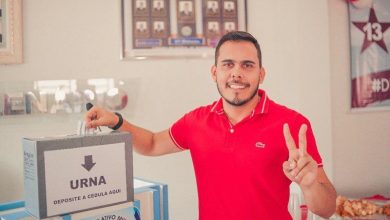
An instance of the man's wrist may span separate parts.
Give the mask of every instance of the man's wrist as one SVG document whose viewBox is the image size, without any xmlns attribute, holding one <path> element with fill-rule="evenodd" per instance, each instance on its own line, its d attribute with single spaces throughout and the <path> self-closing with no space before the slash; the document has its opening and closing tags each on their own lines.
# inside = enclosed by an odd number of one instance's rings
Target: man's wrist
<svg viewBox="0 0 390 220">
<path fill-rule="evenodd" d="M 108 128 L 111 128 L 112 130 L 116 130 L 120 128 L 122 126 L 123 122 L 123 118 L 121 114 L 117 112 L 114 112 L 114 113 L 118 118 L 118 122 L 113 126 Z"/>
<path fill-rule="evenodd" d="M 306 192 L 308 193 L 312 191 L 322 187 L 323 184 L 322 184 L 316 180 L 311 184 L 309 185 L 300 185 L 298 184 L 300 187 L 302 191 L 302 192 Z"/>
</svg>

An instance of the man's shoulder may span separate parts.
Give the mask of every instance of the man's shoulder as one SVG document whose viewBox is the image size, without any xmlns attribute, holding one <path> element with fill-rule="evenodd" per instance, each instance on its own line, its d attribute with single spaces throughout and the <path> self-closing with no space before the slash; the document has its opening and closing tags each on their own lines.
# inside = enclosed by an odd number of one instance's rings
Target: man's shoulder
<svg viewBox="0 0 390 220">
<path fill-rule="evenodd" d="M 206 115 L 210 114 L 213 110 L 213 109 L 217 103 L 217 101 L 216 101 L 212 103 L 207 105 L 201 106 L 198 107 L 194 109 L 187 113 L 187 115 L 192 115 L 194 117 L 204 117 Z"/>
<path fill-rule="evenodd" d="M 274 101 L 270 100 L 269 101 L 269 113 L 272 114 L 277 115 L 287 120 L 291 120 L 308 121 L 308 119 L 302 114 L 296 110 L 294 109 L 278 103 Z"/>
</svg>

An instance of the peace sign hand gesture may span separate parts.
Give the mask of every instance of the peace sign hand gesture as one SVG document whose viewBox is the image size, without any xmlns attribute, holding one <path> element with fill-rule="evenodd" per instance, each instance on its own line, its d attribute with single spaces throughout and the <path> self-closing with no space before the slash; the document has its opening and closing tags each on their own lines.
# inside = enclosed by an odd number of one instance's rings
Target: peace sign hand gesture
<svg viewBox="0 0 390 220">
<path fill-rule="evenodd" d="M 296 147 L 296 143 L 292 137 L 288 124 L 283 124 L 283 131 L 286 144 L 289 152 L 289 156 L 288 161 L 283 162 L 283 171 L 287 178 L 294 182 L 298 183 L 301 187 L 310 188 L 315 181 L 317 177 L 318 171 L 318 167 L 316 162 L 307 152 L 306 144 L 307 140 L 306 138 L 307 124 L 300 125 L 298 140 L 299 144 L 299 148 Z"/>
</svg>

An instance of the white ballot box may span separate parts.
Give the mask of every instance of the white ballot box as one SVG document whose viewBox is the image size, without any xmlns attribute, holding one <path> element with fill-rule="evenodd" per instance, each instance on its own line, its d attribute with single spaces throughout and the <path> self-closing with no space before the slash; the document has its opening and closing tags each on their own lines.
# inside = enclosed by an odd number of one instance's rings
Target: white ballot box
<svg viewBox="0 0 390 220">
<path fill-rule="evenodd" d="M 113 132 L 109 133 L 101 133 L 83 136 L 77 135 L 60 137 L 40 138 L 23 138 L 24 162 L 25 206 L 27 211 L 38 218 L 43 218 L 82 211 L 127 202 L 133 201 L 133 166 L 131 140 L 130 134 L 123 132 Z"/>
</svg>

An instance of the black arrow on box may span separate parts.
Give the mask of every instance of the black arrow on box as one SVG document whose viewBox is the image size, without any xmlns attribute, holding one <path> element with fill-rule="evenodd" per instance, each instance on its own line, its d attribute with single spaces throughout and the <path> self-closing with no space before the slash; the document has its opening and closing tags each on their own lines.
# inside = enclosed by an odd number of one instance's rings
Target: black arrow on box
<svg viewBox="0 0 390 220">
<path fill-rule="evenodd" d="M 84 157 L 84 164 L 80 164 L 88 171 L 90 171 L 92 168 L 96 163 L 93 162 L 93 160 L 92 155 L 87 155 L 85 156 Z"/>
</svg>

